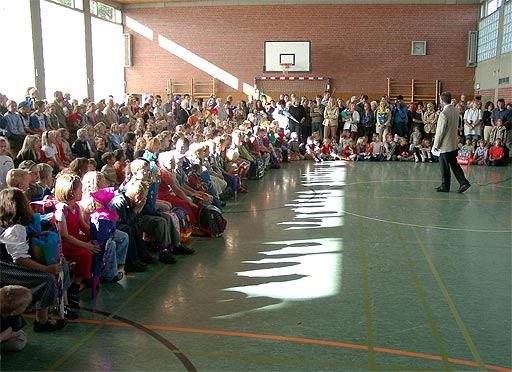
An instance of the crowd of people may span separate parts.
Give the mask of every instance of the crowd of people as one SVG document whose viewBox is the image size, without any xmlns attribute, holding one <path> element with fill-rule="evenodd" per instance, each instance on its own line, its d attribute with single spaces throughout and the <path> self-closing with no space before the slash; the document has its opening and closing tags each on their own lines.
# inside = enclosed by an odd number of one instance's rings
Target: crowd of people
<svg viewBox="0 0 512 372">
<path fill-rule="evenodd" d="M 100 277 L 104 282 L 119 282 L 126 272 L 141 272 L 156 261 L 150 252 L 156 252 L 160 261 L 170 265 L 176 262 L 175 255 L 195 253 L 186 244 L 191 235 L 204 235 L 199 219 L 201 209 L 213 206 L 220 212 L 236 192 L 248 193 L 246 178 L 261 178 L 266 170 L 279 168 L 285 162 L 307 159 L 314 161 L 400 161 L 433 162 L 438 159 L 432 148 L 440 109 L 434 102 L 405 104 L 401 95 L 394 101 L 383 95 L 379 101 L 368 101 L 368 95 L 347 99 L 332 97 L 327 90 L 313 99 L 284 94 L 276 101 L 263 94 L 257 99 L 235 103 L 230 95 L 224 100 L 213 95 L 204 100 L 188 96 L 168 96 L 165 103 L 159 95 L 150 96 L 140 105 L 136 97 L 128 94 L 120 104 L 110 97 L 95 103 L 85 99 L 80 103 L 61 91 L 55 91 L 53 103 L 40 98 L 37 88 L 29 87 L 24 98 L 19 103 L 0 94 L 0 236 L 2 251 L 0 282 L 8 302 L 2 302 L 2 349 L 21 349 L 24 344 L 18 316 L 29 303 L 36 312 L 34 331 L 41 332 L 58 330 L 79 314 L 81 287 L 94 286 L 94 278 Z M 499 99 L 495 108 L 492 102 L 486 103 L 484 112 L 478 99 L 467 103 L 464 96 L 453 104 L 459 109 L 460 158 L 475 164 L 502 165 L 508 160 L 512 114 L 511 105 Z M 59 248 L 50 259 L 44 260 L 34 253 L 35 239 L 42 236 Z M 63 306 L 56 320 L 49 315 L 60 295 Z M 24 287 L 29 288 L 32 296 L 28 295 Z"/>
</svg>

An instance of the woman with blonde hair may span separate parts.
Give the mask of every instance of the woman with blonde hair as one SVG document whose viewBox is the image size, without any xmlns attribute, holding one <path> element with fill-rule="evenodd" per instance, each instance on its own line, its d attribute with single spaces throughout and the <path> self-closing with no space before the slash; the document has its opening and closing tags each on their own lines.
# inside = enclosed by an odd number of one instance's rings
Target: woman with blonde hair
<svg viewBox="0 0 512 372">
<path fill-rule="evenodd" d="M 324 134 L 323 138 L 333 138 L 336 134 L 338 126 L 338 122 L 339 110 L 338 105 L 337 107 L 335 98 L 330 97 L 327 105 L 324 110 L 324 119 L 323 123 L 324 129 Z"/>
</svg>

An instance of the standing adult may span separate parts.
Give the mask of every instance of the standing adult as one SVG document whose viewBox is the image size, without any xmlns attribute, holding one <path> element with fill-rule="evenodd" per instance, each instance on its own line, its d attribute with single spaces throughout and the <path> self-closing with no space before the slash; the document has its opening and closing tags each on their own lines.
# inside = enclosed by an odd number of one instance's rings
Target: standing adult
<svg viewBox="0 0 512 372">
<path fill-rule="evenodd" d="M 306 114 L 307 116 L 306 109 L 301 104 L 298 97 L 295 97 L 292 102 L 292 106 L 290 106 L 289 111 L 291 117 L 289 117 L 289 127 L 291 132 L 296 132 L 299 138 L 299 143 L 304 143 L 303 132 L 303 126 L 306 119 Z"/>
<path fill-rule="evenodd" d="M 56 111 L 55 113 L 58 119 L 59 124 L 59 128 L 67 128 L 67 117 L 65 113 L 63 108 L 64 102 L 64 97 L 62 91 L 55 91 L 54 94 L 54 106 Z"/>
<path fill-rule="evenodd" d="M 336 101 L 334 97 L 330 97 L 328 101 L 328 105 L 324 108 L 324 117 L 323 124 L 324 128 L 323 139 L 328 138 L 332 139 L 336 134 L 338 126 L 338 122 L 339 110 L 338 106 L 336 105 Z"/>
<path fill-rule="evenodd" d="M 112 97 L 108 97 L 105 101 L 106 105 L 103 111 L 104 116 L 103 120 L 105 124 L 109 127 L 114 123 L 118 123 L 119 117 L 115 108 L 115 105 L 114 100 Z"/>
<path fill-rule="evenodd" d="M 318 132 L 322 141 L 323 141 L 324 134 L 323 125 L 322 125 L 324 118 L 324 112 L 325 106 L 321 105 L 322 96 L 317 94 L 316 100 L 311 102 L 310 109 L 310 115 L 312 123 L 312 132 Z"/>
<path fill-rule="evenodd" d="M 407 106 L 403 101 L 403 96 L 399 95 L 392 110 L 393 117 L 392 126 L 392 130 L 393 134 L 398 134 L 399 137 L 403 137 L 407 133 L 406 128 L 408 118 L 407 116 L 408 110 Z"/>
<path fill-rule="evenodd" d="M 440 186 L 436 188 L 436 192 L 449 192 L 451 180 L 450 168 L 459 183 L 458 193 L 463 193 L 471 186 L 468 180 L 467 180 L 461 167 L 457 162 L 458 142 L 458 132 L 459 114 L 458 109 L 451 104 L 451 93 L 447 92 L 443 92 L 440 96 L 441 102 L 443 109 L 438 118 L 437 125 L 433 147 L 434 152 L 439 152 L 439 161 L 441 173 L 441 178 L 442 182 Z"/>
<path fill-rule="evenodd" d="M 470 107 L 465 111 L 464 116 L 464 134 L 465 138 L 478 141 L 481 137 L 482 120 L 483 116 L 482 110 L 480 108 L 480 104 L 478 100 L 473 100 Z"/>
</svg>

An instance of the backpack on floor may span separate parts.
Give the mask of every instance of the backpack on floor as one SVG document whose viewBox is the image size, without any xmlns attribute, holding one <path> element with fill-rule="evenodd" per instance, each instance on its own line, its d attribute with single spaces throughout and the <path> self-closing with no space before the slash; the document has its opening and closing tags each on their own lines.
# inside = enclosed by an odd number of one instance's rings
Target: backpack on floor
<svg viewBox="0 0 512 372">
<path fill-rule="evenodd" d="M 265 162 L 261 158 L 257 158 L 256 161 L 251 163 L 249 172 L 248 173 L 248 178 L 251 179 L 259 179 L 263 178 L 265 171 Z"/>
<path fill-rule="evenodd" d="M 185 208 L 179 207 L 173 207 L 171 211 L 178 217 L 179 222 L 179 226 L 181 241 L 183 243 L 189 240 L 192 232 L 192 226 L 188 213 Z"/>
<path fill-rule="evenodd" d="M 220 237 L 226 229 L 227 222 L 224 218 L 220 209 L 212 205 L 200 208 L 198 221 L 200 230 L 205 233 L 211 237 Z"/>
</svg>

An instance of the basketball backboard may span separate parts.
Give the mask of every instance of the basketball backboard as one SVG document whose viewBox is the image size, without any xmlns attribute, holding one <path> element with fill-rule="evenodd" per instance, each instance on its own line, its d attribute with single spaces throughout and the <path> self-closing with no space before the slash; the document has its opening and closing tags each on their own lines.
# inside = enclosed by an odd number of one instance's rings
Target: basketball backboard
<svg viewBox="0 0 512 372">
<path fill-rule="evenodd" d="M 289 65 L 288 72 L 311 72 L 311 58 L 310 54 L 311 48 L 311 41 L 265 41 L 264 46 L 264 72 L 274 72 L 279 73 L 283 71 L 283 64 Z"/>
</svg>

